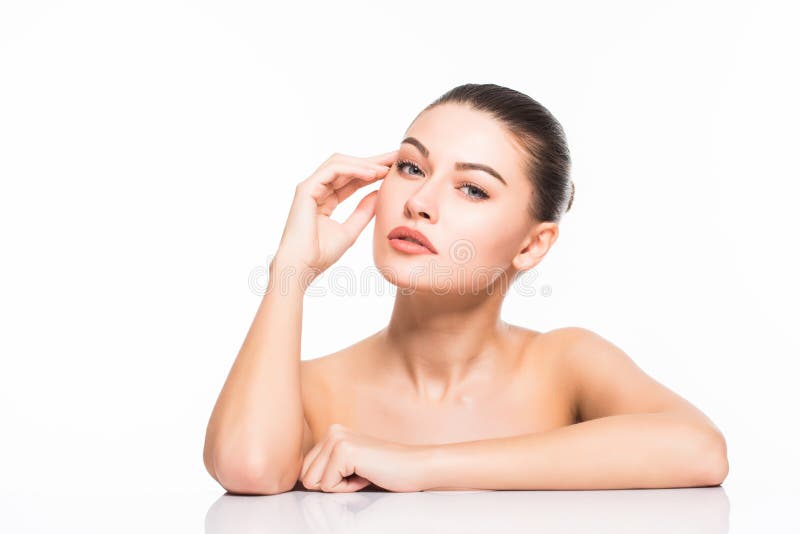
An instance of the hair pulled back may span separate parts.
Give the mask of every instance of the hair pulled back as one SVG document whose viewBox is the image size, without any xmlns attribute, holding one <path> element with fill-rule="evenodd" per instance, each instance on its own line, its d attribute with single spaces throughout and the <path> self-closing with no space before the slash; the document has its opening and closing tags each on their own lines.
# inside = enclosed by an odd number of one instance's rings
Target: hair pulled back
<svg viewBox="0 0 800 534">
<path fill-rule="evenodd" d="M 529 96 L 516 90 L 494 84 L 478 84 L 470 83 L 461 85 L 449 90 L 426 107 L 423 112 L 441 104 L 450 103 L 465 104 L 476 110 L 487 112 L 502 123 L 512 134 L 528 157 L 524 168 L 533 188 L 533 193 L 528 206 L 528 212 L 531 218 L 537 221 L 559 221 L 562 215 L 570 210 L 574 198 L 575 186 L 570 177 L 571 161 L 565 133 L 561 125 L 545 107 Z"/>
</svg>

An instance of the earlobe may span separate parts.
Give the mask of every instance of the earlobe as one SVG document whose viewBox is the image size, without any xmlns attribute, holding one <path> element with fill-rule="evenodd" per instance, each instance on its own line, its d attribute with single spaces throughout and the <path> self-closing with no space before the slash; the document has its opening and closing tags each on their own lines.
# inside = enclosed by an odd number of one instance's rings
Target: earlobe
<svg viewBox="0 0 800 534">
<path fill-rule="evenodd" d="M 528 252 L 529 253 L 520 254 L 515 257 L 512 263 L 517 271 L 522 272 L 526 271 L 534 267 L 539 263 L 540 257 Z"/>
</svg>

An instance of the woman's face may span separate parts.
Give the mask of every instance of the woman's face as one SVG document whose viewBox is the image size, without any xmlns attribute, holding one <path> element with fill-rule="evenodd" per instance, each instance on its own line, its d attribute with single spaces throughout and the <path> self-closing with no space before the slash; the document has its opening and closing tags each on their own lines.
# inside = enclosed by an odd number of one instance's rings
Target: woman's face
<svg viewBox="0 0 800 534">
<path fill-rule="evenodd" d="M 437 106 L 420 114 L 408 129 L 400 145 L 397 160 L 381 182 L 376 202 L 373 253 L 375 263 L 385 278 L 399 287 L 445 294 L 455 290 L 474 293 L 484 288 L 500 275 L 511 276 L 529 256 L 519 256 L 532 237 L 533 223 L 526 210 L 532 194 L 532 186 L 523 171 L 524 159 L 513 139 L 500 123 L 489 115 L 460 104 L 449 103 Z M 397 226 L 406 226 L 422 232 L 437 250 L 438 254 L 412 254 L 394 248 L 386 236 Z M 490 167 L 489 172 L 473 168 L 456 168 L 456 162 L 474 163 Z"/>
</svg>

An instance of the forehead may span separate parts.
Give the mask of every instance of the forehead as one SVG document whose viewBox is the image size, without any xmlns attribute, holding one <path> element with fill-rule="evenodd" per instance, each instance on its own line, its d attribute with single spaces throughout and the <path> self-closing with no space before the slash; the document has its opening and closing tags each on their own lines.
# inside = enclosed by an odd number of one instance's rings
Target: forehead
<svg viewBox="0 0 800 534">
<path fill-rule="evenodd" d="M 449 103 L 437 106 L 420 114 L 407 130 L 404 137 L 415 137 L 427 147 L 430 153 L 429 158 L 434 165 L 452 166 L 452 162 L 460 161 L 486 164 L 494 168 L 509 181 L 509 185 L 521 179 L 523 158 L 518 145 L 512 135 L 502 123 L 485 112 L 474 110 L 462 104 Z M 400 150 L 418 151 L 407 143 L 403 143 Z"/>
</svg>

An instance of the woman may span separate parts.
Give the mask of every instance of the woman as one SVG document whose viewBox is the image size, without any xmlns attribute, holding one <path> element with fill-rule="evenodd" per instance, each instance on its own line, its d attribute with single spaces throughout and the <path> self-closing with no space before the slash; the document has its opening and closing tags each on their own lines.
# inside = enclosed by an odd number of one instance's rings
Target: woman
<svg viewBox="0 0 800 534">
<path fill-rule="evenodd" d="M 269 286 L 212 413 L 206 435 L 204 462 L 210 474 L 231 493 L 273 494 L 301 487 L 330 492 L 355 492 L 371 484 L 390 491 L 419 491 L 429 489 L 593 489 L 702 486 L 720 484 L 729 471 L 725 440 L 718 428 L 696 407 L 643 372 L 623 351 L 597 334 L 577 326 L 539 332 L 501 321 L 501 303 L 514 277 L 538 264 L 557 240 L 560 216 L 570 209 L 574 195 L 567 144 L 561 125 L 542 105 L 520 92 L 491 84 L 465 84 L 446 93 L 417 115 L 396 151 L 366 158 L 335 154 L 297 186 L 280 244 L 271 264 Z M 400 288 L 388 326 L 359 342 L 322 358 L 300 361 L 301 321 L 304 290 L 354 243 L 374 215 L 374 261 L 386 278 Z M 380 188 L 363 197 L 345 223 L 329 219 L 334 208 L 361 187 L 380 181 Z"/>
</svg>

